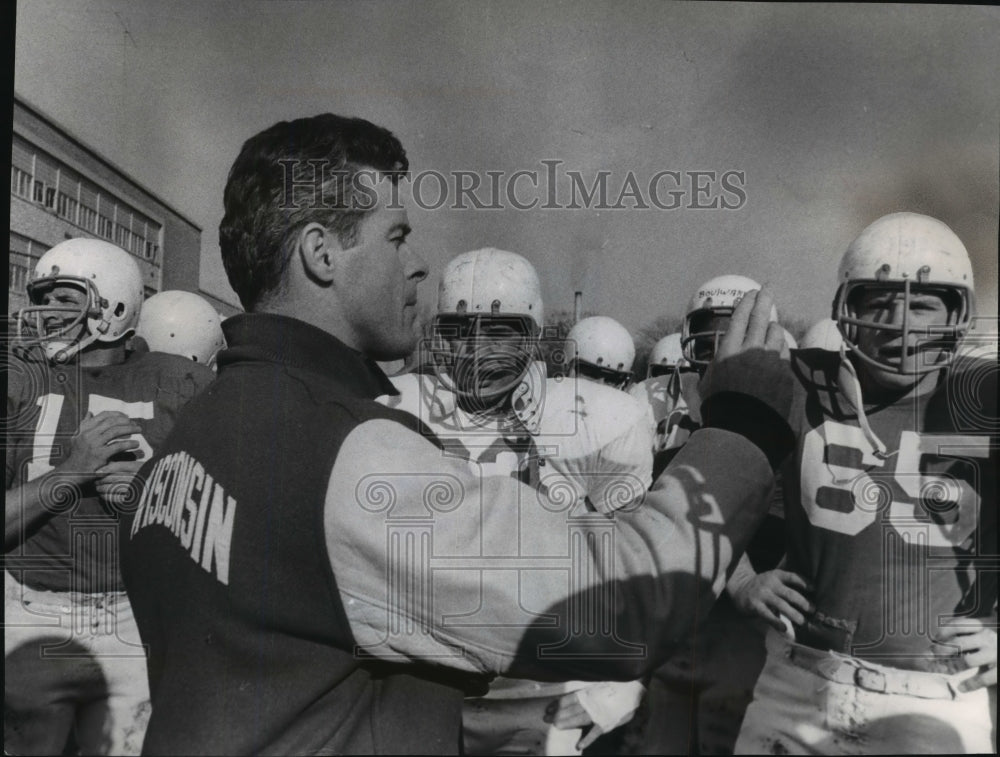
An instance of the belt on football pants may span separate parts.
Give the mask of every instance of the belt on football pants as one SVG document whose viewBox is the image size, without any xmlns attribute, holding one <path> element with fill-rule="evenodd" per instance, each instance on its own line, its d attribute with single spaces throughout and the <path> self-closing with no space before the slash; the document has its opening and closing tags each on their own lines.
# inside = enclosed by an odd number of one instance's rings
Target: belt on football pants
<svg viewBox="0 0 1000 757">
<path fill-rule="evenodd" d="M 833 651 L 824 651 L 789 641 L 773 630 L 768 633 L 768 648 L 783 655 L 794 664 L 832 682 L 855 686 L 864 690 L 878 693 L 906 695 L 926 699 L 954 699 L 959 697 L 957 685 L 963 678 L 976 673 L 976 668 L 950 675 L 894 668 L 870 662 Z"/>
</svg>

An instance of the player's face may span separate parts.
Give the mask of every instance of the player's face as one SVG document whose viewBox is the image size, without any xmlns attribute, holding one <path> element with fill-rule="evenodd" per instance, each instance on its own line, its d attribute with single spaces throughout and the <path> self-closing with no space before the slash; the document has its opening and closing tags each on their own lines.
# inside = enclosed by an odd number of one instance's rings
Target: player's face
<svg viewBox="0 0 1000 757">
<path fill-rule="evenodd" d="M 694 346 L 694 355 L 696 360 L 708 362 L 713 359 L 716 351 L 718 338 L 727 331 L 731 320 L 731 314 L 724 313 L 708 312 L 693 318 L 691 324 L 691 333 L 707 332 L 705 336 L 695 339 Z"/>
<path fill-rule="evenodd" d="M 35 291 L 32 298 L 38 306 L 52 309 L 43 314 L 40 326 L 46 335 L 59 335 L 59 340 L 73 343 L 82 337 L 86 329 L 86 319 L 81 317 L 81 313 L 85 313 L 89 305 L 87 293 L 81 288 L 72 284 L 58 284 Z"/>
<path fill-rule="evenodd" d="M 466 394 L 480 398 L 487 402 L 501 394 L 512 392 L 528 369 L 532 358 L 533 340 L 531 336 L 531 325 L 524 319 L 505 318 L 501 316 L 468 319 L 463 333 L 454 335 L 449 341 L 454 358 L 453 377 L 458 387 Z"/>
<path fill-rule="evenodd" d="M 417 284 L 427 276 L 427 264 L 409 242 L 410 229 L 405 204 L 403 181 L 397 191 L 388 179 L 380 174 L 376 187 L 378 206 L 361 220 L 355 246 L 350 249 L 344 265 L 342 296 L 346 313 L 359 350 L 376 360 L 392 360 L 405 357 L 414 350 L 419 335 L 415 322 L 417 315 Z"/>
<path fill-rule="evenodd" d="M 859 295 L 855 308 L 856 317 L 877 324 L 896 327 L 896 329 L 857 328 L 856 344 L 865 355 L 904 371 L 911 371 L 914 367 L 933 364 L 939 361 L 947 345 L 924 331 L 927 327 L 951 324 L 956 314 L 941 293 L 911 290 L 907 303 L 903 290 L 896 288 L 867 288 Z M 865 369 L 877 383 L 890 388 L 904 388 L 917 382 L 920 376 L 908 375 L 866 366 Z M 898 329 L 903 326 L 904 311 L 910 331 L 906 338 Z"/>
</svg>

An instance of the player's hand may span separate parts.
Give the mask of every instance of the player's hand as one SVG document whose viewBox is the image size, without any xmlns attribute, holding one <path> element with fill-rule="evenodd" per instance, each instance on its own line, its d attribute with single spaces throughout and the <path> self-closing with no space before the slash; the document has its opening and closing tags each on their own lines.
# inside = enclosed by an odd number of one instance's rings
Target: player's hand
<svg viewBox="0 0 1000 757">
<path fill-rule="evenodd" d="M 769 320 L 774 305 L 772 297 L 766 289 L 748 292 L 736 306 L 726 333 L 720 340 L 716 354 L 698 388 L 704 404 L 714 393 L 733 392 L 748 395 L 762 401 L 786 419 L 790 413 L 792 392 L 792 377 L 788 361 L 789 353 L 783 330 L 778 323 Z"/>
<path fill-rule="evenodd" d="M 715 358 L 721 360 L 755 348 L 760 348 L 788 356 L 788 351 L 783 329 L 775 322 L 769 320 L 774 305 L 773 298 L 766 289 L 748 291 L 734 310 L 728 329 L 721 339 Z"/>
<path fill-rule="evenodd" d="M 141 431 L 140 425 L 119 411 L 103 411 L 95 415 L 88 413 L 71 441 L 69 457 L 59 466 L 60 472 L 90 480 L 96 476 L 96 471 L 107 463 L 114 455 L 140 447 L 139 441 L 126 438 Z"/>
<path fill-rule="evenodd" d="M 559 730 L 568 730 L 576 728 L 588 729 L 581 737 L 576 746 L 577 751 L 581 751 L 592 744 L 598 737 L 604 733 L 600 726 L 596 725 L 591 717 L 582 705 L 575 691 L 562 696 L 548 705 L 543 721 L 553 724 Z"/>
<path fill-rule="evenodd" d="M 137 503 L 140 488 L 136 476 L 144 461 L 116 461 L 107 463 L 96 471 L 96 487 L 99 494 L 104 501 L 118 508 L 127 507 Z"/>
<path fill-rule="evenodd" d="M 983 687 L 997 684 L 997 668 L 998 652 L 997 631 L 989 625 L 995 625 L 995 620 L 978 618 L 962 618 L 949 625 L 939 627 L 937 631 L 932 649 L 937 655 L 944 657 L 961 657 L 968 668 L 979 668 L 977 673 L 959 684 L 959 691 L 967 692 Z"/>
<path fill-rule="evenodd" d="M 760 617 L 780 632 L 787 630 L 780 616 L 785 615 L 794 625 L 803 625 L 805 621 L 805 614 L 811 614 L 815 608 L 806 595 L 813 590 L 805 578 L 793 572 L 776 569 L 755 575 L 738 587 L 728 587 L 728 593 L 739 610 L 745 614 Z"/>
<path fill-rule="evenodd" d="M 639 681 L 624 682 L 603 682 L 591 684 L 580 690 L 564 695 L 550 704 L 545 717 L 545 722 L 552 722 L 558 729 L 588 728 L 576 745 L 578 751 L 588 747 L 601 735 L 612 731 L 631 720 L 645 693 L 645 686 Z"/>
</svg>

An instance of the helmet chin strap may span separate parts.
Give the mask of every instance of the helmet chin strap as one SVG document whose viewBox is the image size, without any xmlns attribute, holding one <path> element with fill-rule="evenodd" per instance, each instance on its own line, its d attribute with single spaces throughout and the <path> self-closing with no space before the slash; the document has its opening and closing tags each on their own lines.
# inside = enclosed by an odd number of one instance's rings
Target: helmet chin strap
<svg viewBox="0 0 1000 757">
<path fill-rule="evenodd" d="M 532 361 L 519 384 L 512 394 L 511 399 L 511 404 L 514 414 L 529 433 L 536 435 L 540 428 L 541 414 L 541 403 L 544 395 L 546 378 L 545 363 L 540 361 Z"/>
<path fill-rule="evenodd" d="M 42 344 L 47 358 L 50 362 L 57 363 L 66 363 L 91 344 L 98 338 L 93 334 L 89 334 L 75 342 L 71 343 L 56 341 L 47 341 Z"/>
<path fill-rule="evenodd" d="M 872 447 L 876 457 L 884 460 L 890 456 L 885 445 L 872 429 L 865 413 L 860 382 L 855 367 L 848 357 L 845 343 L 840 345 L 840 364 L 838 374 L 838 383 L 847 399 L 855 411 L 857 415 L 859 425 L 866 439 Z"/>
</svg>

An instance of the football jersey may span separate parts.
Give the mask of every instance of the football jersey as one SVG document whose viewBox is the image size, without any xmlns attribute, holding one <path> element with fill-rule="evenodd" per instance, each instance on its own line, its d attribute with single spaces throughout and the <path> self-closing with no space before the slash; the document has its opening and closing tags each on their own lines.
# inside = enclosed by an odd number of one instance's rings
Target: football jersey
<svg viewBox="0 0 1000 757">
<path fill-rule="evenodd" d="M 690 398 L 697 402 L 697 386 L 700 376 L 693 372 L 685 372 L 676 377 L 669 375 L 651 377 L 630 387 L 629 394 L 636 399 L 647 404 L 655 422 L 654 453 L 660 453 L 679 449 L 700 425 L 700 416 L 697 410 L 692 411 Z"/>
<path fill-rule="evenodd" d="M 651 484 L 653 421 L 647 407 L 622 391 L 584 379 L 544 379 L 542 363 L 534 365 L 528 384 L 541 389 L 531 403 L 536 414 L 476 415 L 468 413 L 434 375 L 408 373 L 391 379 L 400 395 L 379 397 L 376 401 L 416 416 L 437 436 L 447 454 L 454 454 L 478 463 L 483 477 L 499 475 L 517 478 L 535 490 L 538 501 L 532 505 L 551 513 L 552 529 L 565 529 L 565 513 L 591 511 L 604 513 L 638 504 Z M 499 677 L 492 682 L 488 698 L 495 699 L 555 696 L 587 686 L 586 682 L 540 682 Z M 520 541 L 517 503 L 511 503 L 509 528 L 495 530 L 496 538 L 482 543 L 483 556 L 514 559 L 533 553 L 530 538 Z M 509 590 L 522 598 L 523 617 L 504 619 L 507 623 L 528 625 L 536 621 L 517 571 L 497 570 L 488 580 L 513 582 Z M 474 612 L 462 621 L 476 623 Z"/>
<path fill-rule="evenodd" d="M 800 642 L 902 668 L 944 672 L 965 667 L 963 661 L 936 658 L 930 649 L 936 627 L 952 618 L 995 616 L 997 593 L 996 475 L 998 462 L 995 364 L 964 360 L 945 373 L 933 391 L 882 406 L 865 407 L 872 430 L 886 444 L 888 455 L 879 458 L 858 424 L 857 414 L 837 386 L 839 355 L 818 350 L 793 352 L 793 366 L 798 382 L 793 417 L 798 437 L 796 456 L 784 469 L 789 568 L 813 582 L 816 611 L 795 633 Z"/>
<path fill-rule="evenodd" d="M 652 458 L 653 420 L 648 407 L 618 389 L 584 379 L 560 378 L 533 382 L 543 388 L 535 402 L 537 414 L 529 420 L 517 412 L 501 416 L 477 415 L 464 411 L 453 394 L 433 375 L 409 373 L 390 379 L 401 394 L 377 398 L 380 403 L 415 415 L 438 436 L 446 451 L 489 466 L 505 466 L 505 475 L 515 476 L 553 500 L 570 497 L 574 503 L 605 513 L 630 505 L 652 484 Z"/>
<path fill-rule="evenodd" d="M 113 460 L 148 460 L 165 438 L 173 424 L 177 410 L 215 378 L 211 370 L 186 359 L 162 353 L 131 352 L 123 363 L 88 369 L 76 364 L 53 366 L 44 360 L 14 360 L 9 370 L 7 409 L 6 489 L 17 487 L 47 473 L 70 456 L 71 440 L 88 412 L 119 411 L 135 420 L 142 430 L 132 437 L 140 443 L 137 449 L 117 455 Z M 34 589 L 91 593 L 123 591 L 117 557 L 117 513 L 97 495 L 96 481 L 80 486 L 78 499 L 55 483 L 50 498 L 60 509 L 38 526 L 28 530 L 22 543 L 5 555 L 5 566 L 24 584 Z"/>
<path fill-rule="evenodd" d="M 657 423 L 669 415 L 680 398 L 676 389 L 677 385 L 673 378 L 674 374 L 665 374 L 658 376 L 654 376 L 635 383 L 628 388 L 627 393 L 638 401 L 648 404 L 654 420 Z"/>
</svg>

